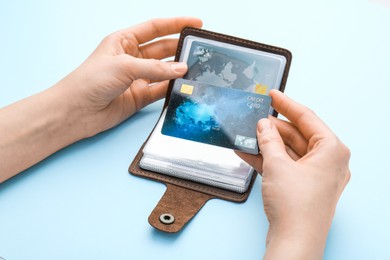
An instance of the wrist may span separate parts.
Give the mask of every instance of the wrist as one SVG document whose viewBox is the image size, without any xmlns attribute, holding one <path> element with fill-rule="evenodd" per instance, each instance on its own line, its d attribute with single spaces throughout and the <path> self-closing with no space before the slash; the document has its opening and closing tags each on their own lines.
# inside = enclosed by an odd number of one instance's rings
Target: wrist
<svg viewBox="0 0 390 260">
<path fill-rule="evenodd" d="M 85 137 L 82 130 L 83 126 L 76 120 L 80 115 L 76 108 L 69 100 L 62 88 L 55 86 L 35 95 L 10 105 L 0 110 L 0 158 L 2 162 L 0 166 L 0 182 L 5 180 L 26 169 L 66 146 Z"/>
<path fill-rule="evenodd" d="M 67 145 L 90 136 L 87 121 L 88 116 L 87 109 L 83 107 L 83 103 L 79 99 L 80 95 L 76 84 L 71 85 L 71 82 L 67 77 L 63 79 L 50 88 L 43 92 L 52 103 L 51 105 L 53 109 L 57 110 L 57 116 L 58 122 L 54 123 L 61 125 L 67 129 L 65 136 L 69 139 L 66 141 Z M 62 131 L 59 128 L 58 131 Z"/>
<path fill-rule="evenodd" d="M 56 84 L 41 94 L 45 96 L 44 99 L 48 101 L 47 107 L 52 109 L 51 111 L 52 115 L 50 121 L 53 126 L 53 132 L 58 138 L 61 133 L 63 138 L 61 143 L 66 146 L 77 141 L 88 137 L 88 130 L 86 122 L 86 114 L 85 112 L 77 101 L 77 93 L 74 92 L 60 81 L 60 82 Z"/>
<path fill-rule="evenodd" d="M 55 94 L 54 100 L 61 100 L 61 105 L 62 113 L 61 117 L 65 117 L 66 124 L 68 125 L 70 132 L 68 132 L 70 138 L 76 141 L 90 137 L 94 135 L 100 131 L 94 129 L 92 119 L 94 115 L 91 112 L 91 110 L 88 106 L 87 100 L 83 100 L 83 95 L 81 90 L 84 83 L 82 83 L 77 79 L 81 77 L 77 75 L 78 71 L 76 70 L 67 76 L 57 83 L 50 89 L 48 91 L 52 92 L 54 96 Z"/>
<path fill-rule="evenodd" d="M 302 221 L 300 222 L 293 222 L 282 224 L 278 224 L 272 225 L 271 223 L 267 236 L 267 241 L 265 259 L 322 259 L 325 247 L 327 234 L 329 229 L 323 225 L 317 225 L 313 222 L 309 221 Z"/>
</svg>

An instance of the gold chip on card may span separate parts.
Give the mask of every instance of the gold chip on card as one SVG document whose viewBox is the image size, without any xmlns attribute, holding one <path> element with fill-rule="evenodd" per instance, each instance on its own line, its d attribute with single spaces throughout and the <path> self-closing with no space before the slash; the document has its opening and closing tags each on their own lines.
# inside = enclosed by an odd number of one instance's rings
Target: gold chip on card
<svg viewBox="0 0 390 260">
<path fill-rule="evenodd" d="M 193 88 L 195 88 L 191 85 L 186 84 L 182 84 L 180 91 L 181 93 L 185 94 L 192 95 L 193 91 Z"/>
</svg>

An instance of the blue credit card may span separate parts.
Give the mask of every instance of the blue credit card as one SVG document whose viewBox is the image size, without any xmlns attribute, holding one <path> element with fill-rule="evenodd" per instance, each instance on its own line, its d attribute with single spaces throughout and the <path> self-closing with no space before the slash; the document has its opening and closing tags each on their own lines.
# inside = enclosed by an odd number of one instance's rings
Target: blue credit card
<svg viewBox="0 0 390 260">
<path fill-rule="evenodd" d="M 259 152 L 256 135 L 256 126 L 259 119 L 267 117 L 270 111 L 271 99 L 269 96 L 244 91 L 232 88 L 215 86 L 195 81 L 181 79 L 177 79 L 174 84 L 171 95 L 165 119 L 161 130 L 162 134 L 170 136 L 241 151 L 248 153 L 255 154 Z"/>
</svg>

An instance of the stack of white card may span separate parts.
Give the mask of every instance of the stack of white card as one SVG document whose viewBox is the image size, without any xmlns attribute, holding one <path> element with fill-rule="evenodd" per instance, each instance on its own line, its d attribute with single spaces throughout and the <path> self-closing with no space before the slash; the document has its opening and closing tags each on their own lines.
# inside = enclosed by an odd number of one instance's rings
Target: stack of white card
<svg viewBox="0 0 390 260">
<path fill-rule="evenodd" d="M 221 147 L 190 141 L 168 136 L 161 134 L 161 129 L 165 116 L 164 112 L 151 136 L 143 150 L 144 154 L 140 163 L 141 168 L 180 178 L 230 190 L 241 193 L 245 192 L 248 188 L 254 169 L 249 165 L 237 156 L 233 150 Z"/>
</svg>

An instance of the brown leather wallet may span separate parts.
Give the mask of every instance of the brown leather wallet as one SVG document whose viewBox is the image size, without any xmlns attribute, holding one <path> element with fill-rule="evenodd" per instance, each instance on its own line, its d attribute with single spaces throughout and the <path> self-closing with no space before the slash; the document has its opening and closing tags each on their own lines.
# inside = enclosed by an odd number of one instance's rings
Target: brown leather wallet
<svg viewBox="0 0 390 260">
<path fill-rule="evenodd" d="M 215 198 L 241 203 L 246 201 L 258 173 L 253 172 L 249 187 L 245 193 L 238 193 L 220 188 L 207 185 L 192 181 L 166 175 L 156 172 L 143 169 L 139 166 L 143 153 L 143 148 L 150 138 L 150 134 L 149 136 L 138 152 L 129 168 L 129 172 L 134 175 L 150 179 L 164 183 L 168 188 L 149 217 L 149 223 L 158 230 L 170 233 L 174 233 L 180 231 L 188 221 L 192 219 L 208 200 Z M 281 55 L 286 58 L 286 63 L 279 89 L 280 91 L 284 91 L 291 62 L 292 56 L 288 50 L 281 48 L 238 38 L 205 30 L 187 27 L 181 33 L 175 58 L 175 61 L 179 61 L 185 37 L 191 35 L 220 42 L 222 42 L 247 48 L 266 52 Z M 164 105 L 163 110 L 168 106 L 170 96 L 173 86 L 174 81 L 170 81 Z M 275 110 L 273 116 L 278 116 Z"/>
</svg>

